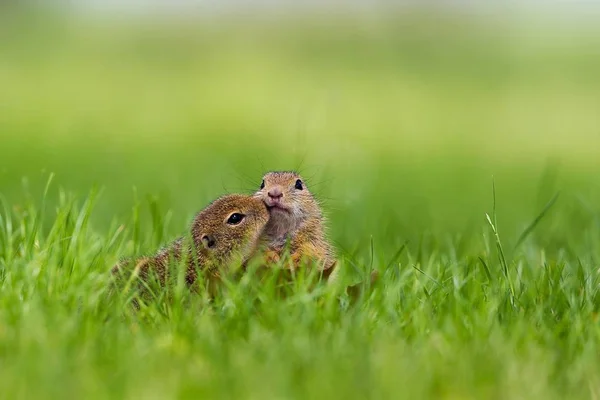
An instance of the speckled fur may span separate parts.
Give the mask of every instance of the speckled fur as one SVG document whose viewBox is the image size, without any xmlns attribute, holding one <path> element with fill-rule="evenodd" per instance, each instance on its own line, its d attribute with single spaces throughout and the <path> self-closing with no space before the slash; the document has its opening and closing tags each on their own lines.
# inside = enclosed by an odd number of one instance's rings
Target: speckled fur
<svg viewBox="0 0 600 400">
<path fill-rule="evenodd" d="M 165 283 L 168 276 L 170 261 L 180 261 L 184 255 L 188 266 L 186 272 L 186 282 L 191 285 L 197 280 L 197 269 L 207 270 L 209 280 L 218 280 L 218 267 L 228 265 L 237 255 L 243 263 L 255 252 L 261 235 L 269 219 L 269 214 L 263 202 L 252 196 L 233 194 L 221 197 L 214 201 L 196 215 L 191 225 L 189 235 L 194 246 L 187 245 L 185 238 L 181 237 L 152 256 L 148 257 L 141 257 L 135 260 L 135 267 L 141 279 L 146 279 L 150 271 L 155 272 L 161 283 Z M 246 215 L 239 225 L 229 225 L 226 221 L 232 213 L 240 213 Z M 125 260 L 116 265 L 112 270 L 113 274 L 120 272 L 124 266 L 132 264 L 130 260 Z M 209 249 L 202 239 L 205 234 L 215 240 L 215 246 Z"/>
<path fill-rule="evenodd" d="M 261 238 L 261 243 L 266 246 L 267 260 L 278 261 L 286 247 L 286 243 L 289 242 L 289 250 L 292 262 L 292 267 L 297 267 L 301 261 L 317 262 L 324 275 L 328 277 L 335 269 L 336 261 L 334 250 L 327 239 L 324 227 L 325 220 L 318 202 L 311 193 L 300 175 L 294 172 L 269 172 L 263 177 L 264 187 L 255 193 L 255 197 L 262 200 L 269 206 L 268 192 L 276 188 L 280 189 L 282 194 L 281 203 L 285 211 L 274 207 L 269 207 L 270 219 Z M 304 186 L 302 190 L 296 189 L 295 184 L 299 178 Z"/>
</svg>

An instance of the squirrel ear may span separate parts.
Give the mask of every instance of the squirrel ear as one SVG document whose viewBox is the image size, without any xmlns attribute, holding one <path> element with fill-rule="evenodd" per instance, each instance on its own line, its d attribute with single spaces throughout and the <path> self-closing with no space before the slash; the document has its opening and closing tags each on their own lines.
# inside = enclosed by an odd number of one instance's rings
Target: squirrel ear
<svg viewBox="0 0 600 400">
<path fill-rule="evenodd" d="M 216 244 L 216 242 L 213 236 L 211 235 L 204 234 L 201 238 L 201 241 L 204 247 L 208 249 L 213 249 Z"/>
</svg>

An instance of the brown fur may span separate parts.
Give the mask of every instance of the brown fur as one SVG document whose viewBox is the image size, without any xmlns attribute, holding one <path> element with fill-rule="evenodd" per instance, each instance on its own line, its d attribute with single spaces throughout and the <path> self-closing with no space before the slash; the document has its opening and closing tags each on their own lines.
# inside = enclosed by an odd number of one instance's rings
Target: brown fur
<svg viewBox="0 0 600 400">
<path fill-rule="evenodd" d="M 301 176 L 294 172 L 270 172 L 263 176 L 264 187 L 255 193 L 255 197 L 263 200 L 269 209 L 270 217 L 260 242 L 267 247 L 266 256 L 268 261 L 275 262 L 279 261 L 288 242 L 293 268 L 303 261 L 317 262 L 324 275 L 328 277 L 335 268 L 336 260 L 334 251 L 326 237 L 324 226 L 324 219 L 318 202 L 310 192 Z M 268 195 L 275 190 L 282 194 L 277 206 L 273 206 L 272 198 Z M 302 190 L 294 188 L 298 179 L 302 182 Z"/>
<path fill-rule="evenodd" d="M 151 257 L 142 257 L 135 260 L 135 270 L 143 280 L 148 278 L 150 272 L 155 272 L 160 282 L 164 285 L 169 274 L 168 268 L 171 261 L 180 261 L 185 255 L 187 264 L 185 279 L 188 285 L 192 285 L 197 279 L 197 270 L 201 269 L 208 272 L 207 276 L 209 285 L 219 278 L 218 266 L 224 266 L 233 261 L 234 257 L 239 256 L 242 262 L 246 262 L 255 251 L 264 228 L 268 221 L 269 214 L 263 202 L 252 196 L 233 194 L 221 197 L 210 204 L 195 216 L 190 228 L 191 245 L 187 244 L 185 238 L 180 238 Z M 239 224 L 233 225 L 227 222 L 228 218 L 235 213 L 243 214 L 244 218 Z M 126 260 L 117 264 L 112 270 L 113 274 L 121 272 L 125 265 L 131 265 L 131 260 Z"/>
<path fill-rule="evenodd" d="M 291 267 L 295 268 L 303 261 L 316 262 L 322 271 L 322 276 L 332 283 L 338 278 L 339 270 L 335 252 L 332 246 L 327 239 L 325 229 L 325 220 L 318 202 L 308 189 L 306 183 L 299 174 L 289 171 L 272 171 L 263 176 L 264 187 L 256 192 L 254 196 L 263 200 L 269 209 L 270 217 L 260 241 L 266 248 L 264 255 L 268 263 L 279 262 L 288 242 L 292 263 Z M 346 288 L 346 292 L 354 302 L 362 293 L 363 284 L 359 283 Z M 269 191 L 278 188 L 282 196 L 280 202 L 282 207 L 271 207 L 272 202 L 269 198 Z M 374 284 L 378 281 L 379 275 L 377 271 L 373 271 L 369 278 L 370 282 L 369 286 Z M 302 190 L 295 189 L 296 180 L 302 181 Z"/>
</svg>

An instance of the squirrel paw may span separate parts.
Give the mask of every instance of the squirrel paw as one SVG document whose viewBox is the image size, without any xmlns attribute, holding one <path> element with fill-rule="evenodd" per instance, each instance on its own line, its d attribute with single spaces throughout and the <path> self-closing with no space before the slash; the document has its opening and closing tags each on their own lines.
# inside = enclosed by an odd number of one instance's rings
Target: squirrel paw
<svg viewBox="0 0 600 400">
<path fill-rule="evenodd" d="M 278 252 L 277 252 L 273 250 L 269 250 L 265 251 L 264 256 L 263 258 L 266 264 L 276 264 L 280 262 L 281 258 Z"/>
</svg>

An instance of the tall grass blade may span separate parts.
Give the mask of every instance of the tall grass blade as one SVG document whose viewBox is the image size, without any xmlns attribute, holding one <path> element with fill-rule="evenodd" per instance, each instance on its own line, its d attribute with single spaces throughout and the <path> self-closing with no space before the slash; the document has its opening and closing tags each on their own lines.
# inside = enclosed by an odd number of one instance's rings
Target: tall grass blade
<svg viewBox="0 0 600 400">
<path fill-rule="evenodd" d="M 507 261 L 505 255 L 500 238 L 497 227 L 496 202 L 496 192 L 495 183 L 493 179 L 493 214 L 491 218 L 486 212 L 486 218 L 493 231 L 499 259 L 502 269 L 505 278 L 509 286 L 511 302 L 514 307 L 516 298 L 515 297 L 515 291 L 513 283 L 511 279 Z"/>
<path fill-rule="evenodd" d="M 548 212 L 556 202 L 558 198 L 560 193 L 557 192 L 537 216 L 527 227 L 521 234 L 518 239 L 513 249 L 513 252 L 517 250 L 518 247 L 522 244 L 535 228 Z"/>
</svg>

